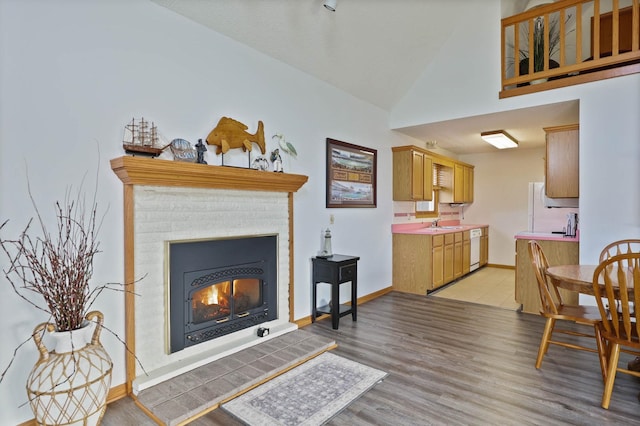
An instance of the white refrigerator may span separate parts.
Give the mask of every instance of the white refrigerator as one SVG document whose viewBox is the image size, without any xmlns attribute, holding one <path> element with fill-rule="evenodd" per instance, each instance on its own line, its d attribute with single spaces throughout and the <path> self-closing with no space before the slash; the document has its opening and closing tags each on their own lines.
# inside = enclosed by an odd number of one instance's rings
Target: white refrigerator
<svg viewBox="0 0 640 426">
<path fill-rule="evenodd" d="M 547 233 L 563 233 L 567 226 L 569 213 L 578 213 L 579 209 L 574 207 L 570 208 L 561 208 L 563 207 L 551 208 L 545 207 L 545 197 L 544 182 L 529 182 L 528 209 L 528 232 Z"/>
</svg>

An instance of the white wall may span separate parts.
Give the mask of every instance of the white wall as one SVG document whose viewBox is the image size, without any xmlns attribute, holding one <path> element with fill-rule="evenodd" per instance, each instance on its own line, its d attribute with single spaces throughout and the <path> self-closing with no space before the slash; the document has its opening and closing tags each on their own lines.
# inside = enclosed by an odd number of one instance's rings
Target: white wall
<svg viewBox="0 0 640 426">
<path fill-rule="evenodd" d="M 520 149 L 505 150 L 495 153 L 466 155 L 460 156 L 460 160 L 474 165 L 474 202 L 465 208 L 463 222 L 489 224 L 489 263 L 493 264 L 515 266 L 515 244 L 514 235 L 528 228 L 528 183 L 544 181 L 544 164 L 545 148 L 524 150 Z"/>
<path fill-rule="evenodd" d="M 265 132 L 273 150 L 272 134 L 281 133 L 298 148 L 298 159 L 286 161 L 291 172 L 308 175 L 309 180 L 295 196 L 295 318 L 310 315 L 310 259 L 320 248 L 320 229 L 328 225 L 330 212 L 336 216 L 333 228 L 333 252 L 360 255 L 359 294 L 363 296 L 391 285 L 391 146 L 415 142 L 390 130 L 385 112 L 145 0 L 28 1 L 0 0 L 0 208 L 0 220 L 11 219 L 1 236 L 14 238 L 34 213 L 27 194 L 27 168 L 32 191 L 48 227 L 53 227 L 52 204 L 63 197 L 66 186 L 77 185 L 86 171 L 90 195 L 99 164 L 97 197 L 101 211 L 108 209 L 100 236 L 102 252 L 96 257 L 94 283 L 123 281 L 123 212 L 121 183 L 110 169 L 108 160 L 124 155 L 121 144 L 124 124 L 136 116 L 154 120 L 166 139 L 183 138 L 193 142 L 205 137 L 223 115 L 238 119 L 254 131 L 258 120 L 264 120 Z M 373 209 L 325 209 L 325 138 L 329 137 L 378 150 L 378 207 Z M 6 367 L 14 349 L 29 336 L 34 326 L 47 318 L 17 297 L 3 277 L 0 286 L 0 313 L 2 324 L 0 367 Z M 34 345 L 27 341 L 0 386 L 2 405 L 2 424 L 16 424 L 33 417 L 26 402 L 25 380 L 38 355 Z M 104 311 L 106 326 L 124 338 L 124 310 L 122 294 L 103 294 L 94 308 Z M 103 332 L 102 339 L 115 364 L 113 385 L 124 383 L 124 348 L 112 335 Z M 209 163 L 219 164 L 220 159 L 207 152 Z M 0 266 L 5 267 L 6 259 L 1 256 Z"/>
</svg>

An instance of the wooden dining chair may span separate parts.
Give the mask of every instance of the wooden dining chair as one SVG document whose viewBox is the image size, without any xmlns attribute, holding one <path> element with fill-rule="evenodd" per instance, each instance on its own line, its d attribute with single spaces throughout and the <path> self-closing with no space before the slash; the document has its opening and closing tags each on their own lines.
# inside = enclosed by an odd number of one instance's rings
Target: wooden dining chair
<svg viewBox="0 0 640 426">
<path fill-rule="evenodd" d="M 546 257 L 540 245 L 532 239 L 529 243 L 529 252 L 538 285 L 539 292 L 542 305 L 540 314 L 546 318 L 546 322 L 537 357 L 535 367 L 539 369 L 550 344 L 562 346 L 567 348 L 597 353 L 600 362 L 601 372 L 604 380 L 606 363 L 604 343 L 600 335 L 600 329 L 598 325 L 601 320 L 599 309 L 595 306 L 570 306 L 564 305 L 561 295 L 553 281 L 545 273 L 549 265 Z M 568 341 L 554 340 L 553 333 L 558 333 L 595 339 L 596 348 L 580 345 Z M 589 326 L 593 329 L 593 334 L 566 328 L 556 328 L 556 321 L 566 321 L 582 325 Z"/>
<path fill-rule="evenodd" d="M 613 242 L 604 247 L 601 252 L 599 258 L 599 263 L 613 256 L 621 254 L 628 253 L 640 252 L 640 239 L 621 239 Z M 640 358 L 635 361 L 636 364 L 640 365 Z M 619 311 L 619 301 L 617 301 L 617 308 Z"/>
<path fill-rule="evenodd" d="M 616 255 L 627 253 L 636 253 L 640 252 L 640 239 L 624 239 L 622 240 L 614 241 L 603 248 L 600 254 L 599 261 L 600 263 L 606 259 Z"/>
<path fill-rule="evenodd" d="M 616 374 L 620 372 L 640 377 L 640 372 L 618 366 L 621 351 L 633 354 L 640 355 L 640 323 L 637 322 L 634 307 L 640 303 L 640 252 L 627 252 L 604 259 L 595 270 L 593 277 L 593 285 L 594 293 L 601 316 L 601 320 L 598 326 L 599 332 L 606 343 L 606 360 L 605 381 L 602 399 L 602 407 L 608 409 L 610 402 Z M 613 306 L 619 301 L 618 310 L 608 310 L 606 306 Z"/>
</svg>

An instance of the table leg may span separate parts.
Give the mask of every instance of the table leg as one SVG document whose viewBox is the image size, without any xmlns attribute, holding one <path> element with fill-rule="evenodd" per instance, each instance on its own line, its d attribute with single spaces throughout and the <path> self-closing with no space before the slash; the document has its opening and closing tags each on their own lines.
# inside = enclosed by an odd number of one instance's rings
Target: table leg
<svg viewBox="0 0 640 426">
<path fill-rule="evenodd" d="M 313 286 L 312 291 L 312 312 L 311 317 L 312 323 L 315 323 L 317 315 L 317 297 L 316 293 L 317 289 L 317 283 L 315 282 L 311 285 Z"/>
<path fill-rule="evenodd" d="M 332 283 L 332 288 L 331 293 L 332 291 L 331 302 L 331 312 L 332 328 L 337 330 L 339 325 L 340 311 L 340 299 L 339 284 L 335 283 Z"/>
<path fill-rule="evenodd" d="M 351 285 L 351 309 L 352 319 L 354 322 L 357 321 L 357 280 L 358 279 L 354 278 Z"/>
</svg>

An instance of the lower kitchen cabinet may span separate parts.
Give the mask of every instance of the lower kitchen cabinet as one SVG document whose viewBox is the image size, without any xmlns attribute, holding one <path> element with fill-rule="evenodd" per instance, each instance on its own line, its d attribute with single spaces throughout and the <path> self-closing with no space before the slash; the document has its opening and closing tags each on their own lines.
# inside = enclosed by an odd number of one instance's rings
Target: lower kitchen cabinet
<svg viewBox="0 0 640 426">
<path fill-rule="evenodd" d="M 467 231 L 434 235 L 417 234 L 393 234 L 393 289 L 400 291 L 423 295 L 456 279 L 469 272 L 470 266 L 470 245 Z M 464 237 L 465 232 L 468 236 L 465 242 Z"/>
<path fill-rule="evenodd" d="M 480 267 L 484 266 L 488 263 L 489 241 L 489 227 L 481 227 L 482 235 L 480 238 L 480 248 L 479 265 Z"/>
<path fill-rule="evenodd" d="M 522 311 L 527 313 L 540 314 L 541 304 L 535 273 L 529 256 L 528 247 L 529 238 L 526 239 L 516 239 L 516 271 L 515 300 L 522 305 Z M 537 240 L 544 252 L 548 260 L 550 266 L 566 264 L 579 264 L 579 243 L 575 242 L 552 240 Z M 578 305 L 578 293 L 563 289 L 559 289 L 565 305 Z"/>
<path fill-rule="evenodd" d="M 470 272 L 470 264 L 471 250 L 470 235 L 470 231 L 463 231 L 462 252 L 462 275 L 466 274 Z"/>
<path fill-rule="evenodd" d="M 454 237 L 453 252 L 453 279 L 460 278 L 463 274 L 463 232 L 457 232 L 452 236 Z"/>
<path fill-rule="evenodd" d="M 454 234 L 451 233 L 444 235 L 445 240 L 444 251 L 443 267 L 444 273 L 444 283 L 452 282 L 455 276 L 454 271 Z M 436 262 L 436 260 L 434 256 L 434 266 Z"/>
</svg>

